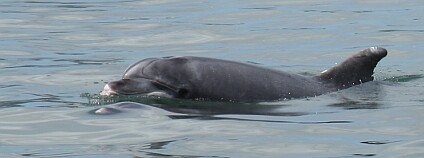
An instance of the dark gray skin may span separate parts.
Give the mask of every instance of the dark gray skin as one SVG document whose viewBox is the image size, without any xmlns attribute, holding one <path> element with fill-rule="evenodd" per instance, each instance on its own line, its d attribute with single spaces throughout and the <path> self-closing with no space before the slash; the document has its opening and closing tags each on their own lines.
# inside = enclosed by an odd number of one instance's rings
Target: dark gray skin
<svg viewBox="0 0 424 158">
<path fill-rule="evenodd" d="M 130 66 L 125 72 L 121 80 L 109 82 L 103 90 L 102 95 L 124 95 L 143 94 L 166 97 L 190 99 L 222 100 L 225 101 L 267 101 L 308 97 L 321 95 L 326 93 L 343 89 L 366 82 L 373 80 L 373 71 L 379 61 L 387 55 L 386 49 L 378 47 L 371 47 L 360 52 L 350 57 L 343 62 L 330 69 L 323 71 L 320 75 L 312 77 L 303 76 L 270 69 L 254 65 L 218 59 L 199 57 L 176 57 L 150 58 L 142 60 Z"/>
</svg>

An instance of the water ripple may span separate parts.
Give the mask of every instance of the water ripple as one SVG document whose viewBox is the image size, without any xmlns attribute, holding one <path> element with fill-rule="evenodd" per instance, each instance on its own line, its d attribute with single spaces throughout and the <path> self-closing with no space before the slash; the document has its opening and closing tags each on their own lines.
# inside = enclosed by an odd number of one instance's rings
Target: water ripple
<svg viewBox="0 0 424 158">
<path fill-rule="evenodd" d="M 379 30 L 379 32 L 420 32 L 418 33 L 424 32 L 424 30 L 408 30 L 394 29 L 386 29 L 384 30 Z"/>
<path fill-rule="evenodd" d="M 417 75 L 407 75 L 395 76 L 384 79 L 384 81 L 399 82 L 408 82 L 424 78 L 424 75 L 420 74 L 415 74 Z"/>
<path fill-rule="evenodd" d="M 272 120 L 249 119 L 239 118 L 222 117 L 208 116 L 203 116 L 183 115 L 169 115 L 170 118 L 175 119 L 187 119 L 206 120 L 224 120 L 243 121 L 263 122 L 270 123 L 287 123 L 292 124 L 290 123 L 297 124 L 346 124 L 353 123 L 353 121 L 342 120 L 324 121 L 314 121 L 308 122 L 292 121 Z M 300 116 L 305 114 L 287 113 L 287 115 L 280 115 L 283 116 Z"/>
</svg>

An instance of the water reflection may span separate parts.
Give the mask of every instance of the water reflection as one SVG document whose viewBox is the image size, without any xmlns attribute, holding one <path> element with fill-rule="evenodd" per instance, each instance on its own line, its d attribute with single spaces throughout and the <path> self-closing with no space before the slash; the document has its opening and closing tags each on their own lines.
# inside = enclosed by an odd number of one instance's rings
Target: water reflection
<svg viewBox="0 0 424 158">
<path fill-rule="evenodd" d="M 201 116 L 183 115 L 169 115 L 168 117 L 172 118 L 173 119 L 187 119 L 206 120 L 224 120 L 243 121 L 250 121 L 259 122 L 276 123 L 280 123 L 307 124 L 337 124 L 352 123 L 353 121 L 340 120 L 334 121 L 313 121 L 309 122 L 295 121 L 290 121 L 272 120 L 268 120 L 254 119 L 236 118 L 225 117 L 209 116 Z"/>
<path fill-rule="evenodd" d="M 335 107 L 339 107 L 343 108 L 347 110 L 362 109 L 380 109 L 384 105 L 383 103 L 368 101 L 358 101 L 352 100 L 345 98 L 347 99 L 343 102 L 338 103 L 330 104 L 327 106 Z"/>
<path fill-rule="evenodd" d="M 408 82 L 424 78 L 424 75 L 420 74 L 414 74 L 410 75 L 403 75 L 399 76 L 387 77 L 387 78 L 383 80 L 385 81 L 396 82 Z"/>
<path fill-rule="evenodd" d="M 159 98 L 149 97 L 142 95 L 118 96 L 102 96 L 98 95 L 85 94 L 81 96 L 88 98 L 88 106 L 110 104 L 128 101 L 145 104 L 165 110 L 170 112 L 189 115 L 188 117 L 175 116 L 174 119 L 199 119 L 203 120 L 212 119 L 223 119 L 218 117 L 209 117 L 215 115 L 225 115 L 229 114 L 240 115 L 256 115 L 279 116 L 299 116 L 317 114 L 317 112 L 311 112 L 307 109 L 300 109 L 300 111 L 287 111 L 287 108 L 301 104 L 307 104 L 311 98 L 290 100 L 286 100 L 271 102 L 260 102 L 256 103 L 252 102 L 228 102 L 199 100 L 192 100 L 168 98 Z M 320 104 L 326 105 L 329 107 L 339 107 L 347 110 L 360 109 L 383 109 L 385 104 L 382 102 L 385 94 L 380 81 L 366 83 L 346 90 L 323 95 L 331 98 L 332 102 L 327 103 L 324 101 L 320 101 L 320 96 L 318 96 L 314 103 L 320 103 L 315 106 L 320 106 Z M 296 122 L 301 124 L 308 122 Z M 329 124 L 333 122 L 325 122 Z M 197 117 L 192 117 L 193 114 Z"/>
<path fill-rule="evenodd" d="M 122 102 L 94 109 L 88 112 L 91 114 L 106 115 L 121 113 L 124 110 L 143 110 L 152 109 L 147 107 L 150 106 L 171 112 L 171 114 L 167 114 L 167 117 L 177 120 L 187 119 L 204 120 L 221 120 L 244 121 L 264 122 L 273 123 L 282 123 L 305 124 L 329 124 L 352 123 L 352 121 L 346 120 L 316 121 L 291 121 L 267 119 L 258 119 L 238 117 L 237 115 L 255 115 L 278 116 L 298 116 L 309 115 L 312 113 L 306 112 L 292 112 L 284 111 L 284 107 L 289 105 L 263 105 L 252 103 L 242 103 L 220 102 L 195 101 L 175 99 L 155 99 L 144 97 L 140 97 L 139 102 L 148 103 L 148 105 L 132 102 Z M 236 115 L 236 117 L 228 117 L 224 115 Z"/>
<path fill-rule="evenodd" d="M 266 105 L 255 103 L 244 103 L 230 102 L 208 101 L 201 101 L 180 99 L 160 98 L 154 98 L 141 95 L 125 96 L 110 96 L 112 97 L 96 95 L 84 94 L 83 97 L 87 97 L 89 103 L 88 106 L 115 103 L 126 101 L 130 101 L 138 103 L 146 104 L 151 106 L 163 109 L 171 112 L 192 115 L 210 115 L 231 114 L 254 115 L 262 115 L 285 116 L 298 116 L 305 115 L 308 113 L 300 112 L 282 112 L 278 110 L 288 105 L 280 104 Z"/>
</svg>

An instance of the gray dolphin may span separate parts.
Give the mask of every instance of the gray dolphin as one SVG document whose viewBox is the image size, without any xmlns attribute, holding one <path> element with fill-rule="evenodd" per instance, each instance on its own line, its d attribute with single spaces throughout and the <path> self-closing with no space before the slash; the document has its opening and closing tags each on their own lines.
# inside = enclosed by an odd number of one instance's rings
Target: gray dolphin
<svg viewBox="0 0 424 158">
<path fill-rule="evenodd" d="M 379 61 L 387 55 L 387 50 L 380 47 L 371 47 L 355 54 L 334 67 L 324 71 L 319 76 L 308 77 L 270 69 L 250 64 L 211 58 L 187 56 L 181 57 L 148 58 L 140 61 L 128 67 L 120 80 L 109 82 L 105 86 L 100 95 L 123 95 L 144 94 L 155 96 L 175 98 L 232 101 L 267 101 L 298 98 L 316 96 L 346 88 L 373 80 L 373 71 Z"/>
</svg>

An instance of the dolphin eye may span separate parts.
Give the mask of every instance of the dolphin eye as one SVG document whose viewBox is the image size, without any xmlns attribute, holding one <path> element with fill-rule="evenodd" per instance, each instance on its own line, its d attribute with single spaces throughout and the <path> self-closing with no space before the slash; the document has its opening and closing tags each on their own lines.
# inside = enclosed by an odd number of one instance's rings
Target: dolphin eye
<svg viewBox="0 0 424 158">
<path fill-rule="evenodd" d="M 184 88 L 180 88 L 180 90 L 179 88 L 177 92 L 179 97 L 187 98 L 189 93 L 189 91 L 188 90 Z"/>
</svg>

